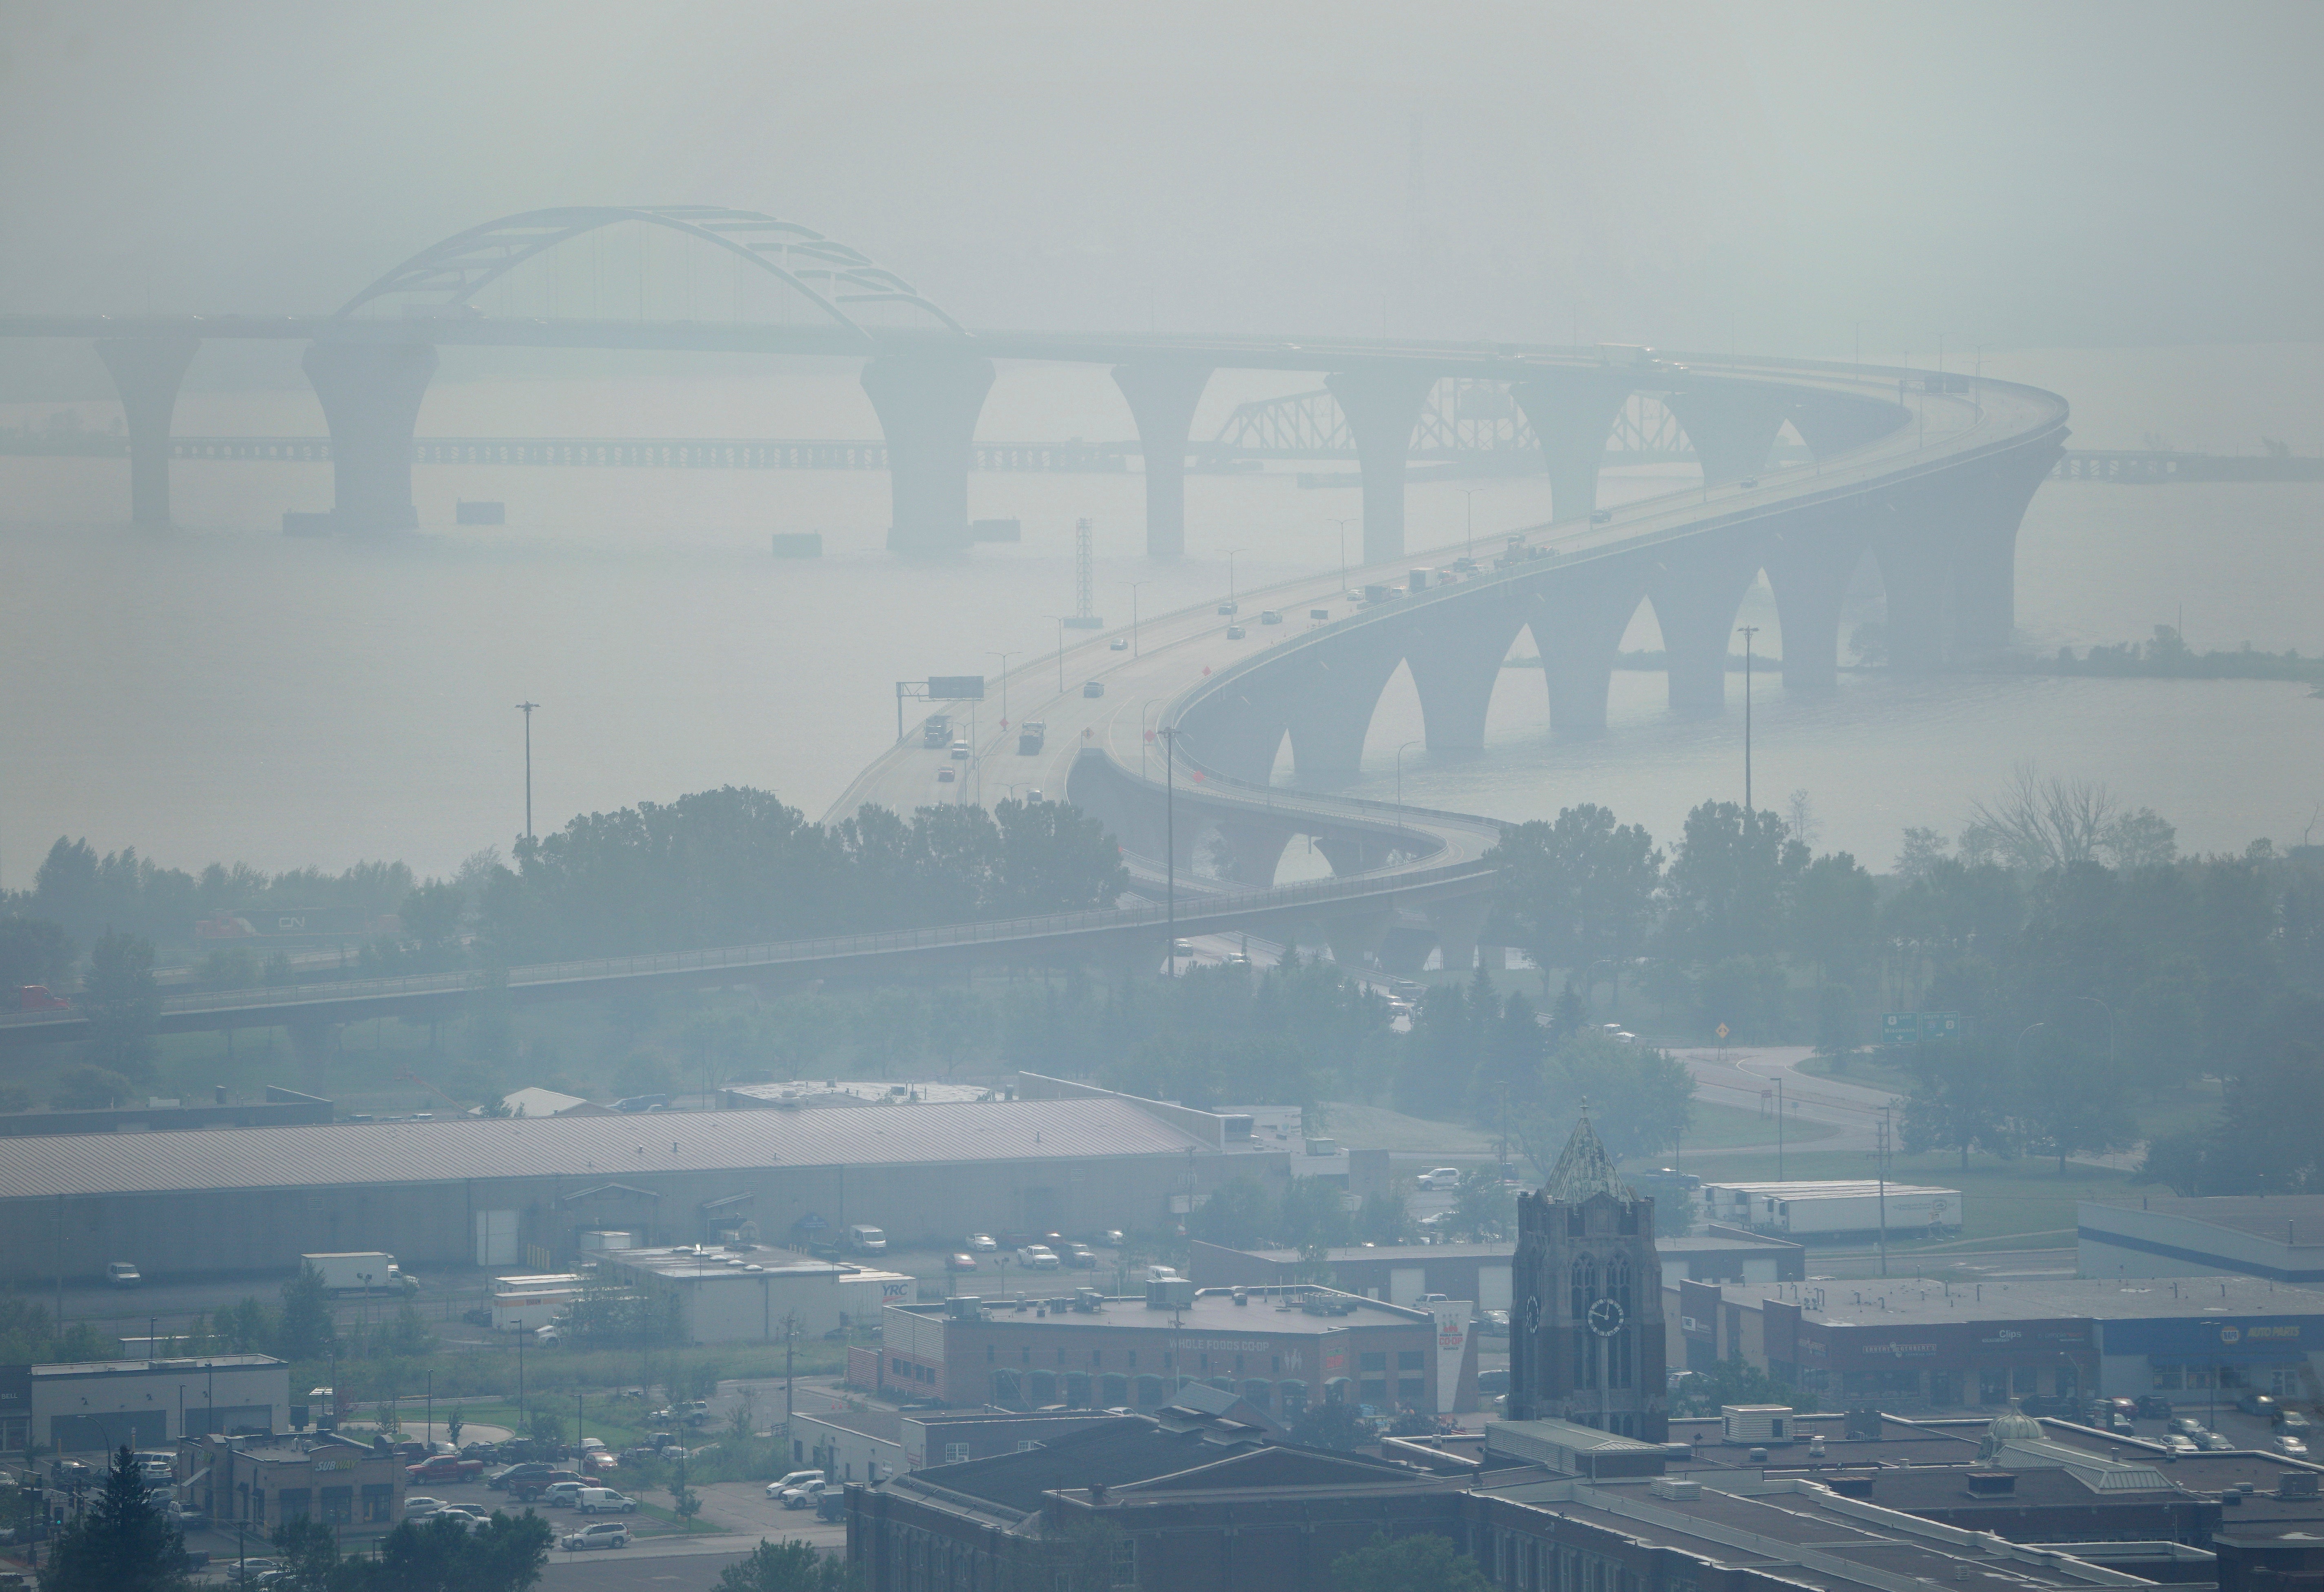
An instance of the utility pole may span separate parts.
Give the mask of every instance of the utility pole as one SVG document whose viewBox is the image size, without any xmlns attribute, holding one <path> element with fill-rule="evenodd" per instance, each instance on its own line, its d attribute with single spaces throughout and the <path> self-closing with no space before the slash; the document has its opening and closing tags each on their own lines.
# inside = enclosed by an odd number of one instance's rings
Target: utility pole
<svg viewBox="0 0 2324 1592">
<path fill-rule="evenodd" d="M 1237 608 L 1235 572 L 1235 560 L 1241 548 L 1227 549 L 1227 556 L 1230 566 L 1230 615 L 1231 619 L 1238 616 L 1236 612 Z"/>
<path fill-rule="evenodd" d="M 525 833 L 528 842 L 533 841 L 532 800 L 532 786 L 530 762 L 530 730 L 531 714 L 539 704 L 529 700 L 515 705 L 524 713 L 524 778 L 525 798 Z"/>
<path fill-rule="evenodd" d="M 1341 585 L 1343 599 L 1346 592 L 1348 570 L 1345 543 L 1348 526 L 1356 522 L 1360 517 L 1334 518 L 1333 521 L 1338 529 L 1340 542 L 1340 571 Z"/>
<path fill-rule="evenodd" d="M 1752 686 L 1754 640 L 1759 627 L 1746 624 L 1738 628 L 1738 633 L 1745 635 L 1747 646 L 1745 741 L 1745 811 L 1748 818 L 1753 810 L 1751 751 L 1752 719 Z"/>
<path fill-rule="evenodd" d="M 1175 740 L 1176 732 L 1175 726 L 1165 724 L 1157 731 L 1165 742 L 1166 773 L 1166 913 L 1170 943 L 1167 950 L 1167 962 L 1171 977 L 1176 977 L 1175 922 Z"/>
<path fill-rule="evenodd" d="M 1132 610 L 1133 613 L 1131 648 L 1134 659 L 1140 656 L 1139 635 L 1139 591 L 1145 584 L 1151 584 L 1150 579 L 1129 583 L 1132 594 Z"/>
<path fill-rule="evenodd" d="M 1779 1074 L 1776 1082 L 1776 1090 L 1778 1144 L 1778 1182 L 1784 1182 L 1784 1118 L 1785 1107 L 1784 1077 Z"/>
<path fill-rule="evenodd" d="M 1001 660 L 1000 680 L 1001 694 L 1001 728 L 1004 732 L 1010 727 L 1007 704 L 1008 684 L 1008 661 L 1014 657 L 1022 655 L 1020 650 L 1004 652 L 987 649 L 985 655 Z M 1062 668 L 1062 634 L 1061 630 L 1060 660 Z"/>
<path fill-rule="evenodd" d="M 1475 489 L 1460 489 L 1464 499 L 1465 513 L 1464 540 L 1464 556 L 1469 561 L 1473 562 L 1473 499 Z"/>
<path fill-rule="evenodd" d="M 786 1360 L 785 1377 L 786 1409 L 784 1431 L 784 1440 L 787 1449 L 792 1447 L 794 1394 L 794 1348 L 800 1320 L 795 1311 L 787 1311 L 784 1323 Z"/>
<path fill-rule="evenodd" d="M 1888 1275 L 1886 1241 L 1885 1197 L 1886 1169 L 1890 1149 L 1889 1108 L 1884 1105 L 1877 1132 L 1876 1173 L 1877 1181 L 1880 1275 L 1885 1277 Z"/>
</svg>

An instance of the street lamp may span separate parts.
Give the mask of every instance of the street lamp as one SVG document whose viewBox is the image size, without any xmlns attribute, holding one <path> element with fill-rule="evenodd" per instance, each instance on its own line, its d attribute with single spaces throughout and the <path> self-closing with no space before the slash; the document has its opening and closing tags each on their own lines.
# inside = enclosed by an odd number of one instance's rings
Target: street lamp
<svg viewBox="0 0 2324 1592">
<path fill-rule="evenodd" d="M 524 714 L 524 778 L 525 798 L 525 833 L 528 842 L 533 841 L 532 801 L 530 730 L 531 714 L 540 704 L 527 700 L 516 705 Z"/>
<path fill-rule="evenodd" d="M 1133 614 L 1131 646 L 1134 659 L 1139 656 L 1138 592 L 1145 584 L 1152 584 L 1149 579 L 1128 583 L 1132 594 L 1132 611 Z"/>
<path fill-rule="evenodd" d="M 1234 617 L 1236 606 L 1235 559 L 1241 548 L 1227 549 L 1226 554 L 1230 566 L 1230 617 Z"/>
<path fill-rule="evenodd" d="M 1748 818 L 1753 810 L 1751 759 L 1753 642 L 1759 627 L 1746 624 L 1738 628 L 1738 632 L 1745 635 L 1747 647 L 1745 739 L 1745 811 Z"/>
<path fill-rule="evenodd" d="M 1473 498 L 1476 489 L 1459 489 L 1465 502 L 1464 556 L 1473 563 Z"/>
<path fill-rule="evenodd" d="M 1401 759 L 1406 750 L 1414 745 L 1421 744 L 1421 741 L 1414 740 L 1400 744 L 1396 750 L 1396 805 L 1401 808 Z"/>
<path fill-rule="evenodd" d="M 1333 521 L 1338 529 L 1340 553 L 1341 586 L 1344 596 L 1347 586 L 1348 569 L 1345 545 L 1348 526 L 1357 522 L 1360 516 L 1342 518 L 1333 517 Z"/>
<path fill-rule="evenodd" d="M 984 656 L 999 658 L 1001 662 L 1000 680 L 1001 690 L 1001 727 L 1004 731 L 1010 726 L 1007 704 L 1008 681 L 1008 660 L 1013 657 L 1022 655 L 1022 649 L 1006 652 L 986 649 Z M 1062 631 L 1061 628 L 1061 649 L 1062 652 Z"/>
<path fill-rule="evenodd" d="M 1053 616 L 1057 625 L 1057 642 L 1056 654 L 1058 676 L 1057 680 L 1057 691 L 1061 696 L 1065 689 L 1065 644 L 1064 634 L 1067 616 Z"/>
<path fill-rule="evenodd" d="M 1156 732 L 1164 741 L 1166 763 L 1166 917 L 1170 943 L 1167 952 L 1172 978 L 1176 976 L 1175 892 L 1175 741 L 1177 732 L 1175 726 L 1164 724 Z"/>
</svg>

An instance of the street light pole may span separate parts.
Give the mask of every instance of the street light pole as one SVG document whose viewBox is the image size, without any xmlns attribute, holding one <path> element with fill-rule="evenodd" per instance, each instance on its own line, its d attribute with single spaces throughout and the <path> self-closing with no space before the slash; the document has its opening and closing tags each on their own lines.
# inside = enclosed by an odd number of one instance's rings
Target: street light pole
<svg viewBox="0 0 2324 1592">
<path fill-rule="evenodd" d="M 1745 747 L 1745 811 L 1748 818 L 1753 810 L 1751 762 L 1753 643 L 1759 626 L 1745 625 L 1738 629 L 1747 639 Z"/>
<path fill-rule="evenodd" d="M 524 779 L 525 799 L 525 833 L 528 842 L 533 841 L 532 800 L 532 784 L 530 764 L 530 730 L 531 714 L 539 704 L 530 700 L 515 705 L 524 713 Z"/>
<path fill-rule="evenodd" d="M 1348 569 L 1345 545 L 1348 526 L 1355 522 L 1360 517 L 1334 518 L 1333 521 L 1338 529 L 1340 542 L 1340 559 L 1341 586 L 1344 596 L 1347 586 Z"/>
<path fill-rule="evenodd" d="M 1140 656 L 1139 634 L 1139 591 L 1145 584 L 1151 584 L 1150 579 L 1129 583 L 1132 596 L 1132 610 L 1133 613 L 1131 648 L 1134 659 Z"/>
<path fill-rule="evenodd" d="M 1236 598 L 1235 559 L 1241 548 L 1227 549 L 1226 554 L 1230 566 L 1230 618 L 1236 617 Z"/>
<path fill-rule="evenodd" d="M 1475 489 L 1460 489 L 1465 503 L 1464 556 L 1473 563 L 1473 499 Z"/>
<path fill-rule="evenodd" d="M 1001 659 L 1001 729 L 1005 731 L 1010 726 L 1007 704 L 1008 681 L 1008 660 L 1013 657 L 1022 655 L 1021 649 L 1004 652 L 987 649 L 984 655 Z M 1062 626 L 1060 631 L 1062 654 Z"/>
<path fill-rule="evenodd" d="M 1175 749 L 1176 727 L 1165 724 L 1157 732 L 1164 740 L 1166 762 L 1166 916 L 1170 942 L 1167 954 L 1171 977 L 1176 976 L 1175 923 Z"/>
</svg>

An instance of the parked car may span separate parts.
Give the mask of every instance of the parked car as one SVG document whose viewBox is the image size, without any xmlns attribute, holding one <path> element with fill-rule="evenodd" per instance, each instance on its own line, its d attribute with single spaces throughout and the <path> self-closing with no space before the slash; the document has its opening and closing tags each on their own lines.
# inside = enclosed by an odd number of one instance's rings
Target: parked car
<svg viewBox="0 0 2324 1592">
<path fill-rule="evenodd" d="M 801 1510 L 814 1507 L 829 1486 L 827 1482 L 818 1479 L 787 1488 L 779 1495 L 779 1500 L 787 1509 Z"/>
<path fill-rule="evenodd" d="M 1435 1168 L 1418 1175 L 1416 1181 L 1419 1187 L 1425 1190 L 1458 1189 L 1462 1180 L 1462 1174 L 1458 1169 L 1447 1166 Z"/>
<path fill-rule="evenodd" d="M 568 1551 L 577 1551 L 597 1548 L 626 1548 L 632 1540 L 629 1527 L 623 1523 L 595 1523 L 564 1535 L 560 1540 L 560 1546 Z"/>
<path fill-rule="evenodd" d="M 1479 1331 L 1480 1336 L 1508 1338 L 1510 1330 L 1510 1316 L 1507 1310 L 1491 1310 L 1481 1312 L 1479 1321 Z"/>
<path fill-rule="evenodd" d="M 2311 1435 L 2315 1424 L 2300 1411 L 2286 1406 L 2279 1410 L 2275 1417 L 2275 1425 L 2278 1431 L 2306 1439 Z"/>
<path fill-rule="evenodd" d="M 996 1252 L 998 1248 L 997 1241 L 989 1234 L 979 1232 L 969 1235 L 966 1247 L 972 1254 L 988 1254 Z"/>
<path fill-rule="evenodd" d="M 123 1288 L 142 1286 L 142 1275 L 134 1264 L 126 1261 L 115 1261 L 108 1264 L 106 1269 L 106 1281 L 114 1286 Z"/>
<path fill-rule="evenodd" d="M 432 1496 L 410 1495 L 404 1500 L 404 1514 L 408 1519 L 429 1514 L 446 1506 L 444 1501 Z"/>
<path fill-rule="evenodd" d="M 426 1517 L 430 1523 L 439 1521 L 454 1521 L 459 1523 L 464 1529 L 472 1532 L 487 1524 L 489 1516 L 472 1507 L 448 1505 Z"/>
<path fill-rule="evenodd" d="M 530 1501 L 540 1496 L 553 1485 L 563 1483 L 581 1484 L 583 1478 L 574 1472 L 539 1462 L 517 1465 L 488 1479 L 486 1485 L 493 1489 L 505 1491 L 519 1501 Z"/>
<path fill-rule="evenodd" d="M 2245 1413 L 2272 1418 L 2277 1410 L 2282 1406 L 2274 1396 L 2254 1390 L 2246 1392 L 2237 1399 L 2236 1407 Z"/>
<path fill-rule="evenodd" d="M 1125 1234 L 1120 1229 L 1107 1229 L 1097 1235 L 1096 1242 L 1102 1246 L 1118 1249 L 1123 1247 L 1126 1242 Z"/>
<path fill-rule="evenodd" d="M 575 1506 L 579 1514 L 610 1513 L 627 1514 L 635 1513 L 639 1507 L 637 1500 L 611 1488 L 586 1487 L 580 1491 Z"/>
<path fill-rule="evenodd" d="M 827 1478 L 821 1468 L 793 1470 L 768 1484 L 765 1490 L 765 1496 L 770 1500 L 779 1500 L 786 1490 L 811 1482 L 823 1482 Z"/>
<path fill-rule="evenodd" d="M 227 1583 L 239 1587 L 255 1587 L 265 1578 L 278 1574 L 283 1569 L 279 1560 L 267 1558 L 246 1558 L 235 1560 L 226 1566 Z"/>
<path fill-rule="evenodd" d="M 2161 1440 L 2166 1448 L 2176 1453 L 2191 1453 L 2199 1451 L 2197 1443 L 2187 1436 L 2178 1433 L 2168 1433 Z"/>
<path fill-rule="evenodd" d="M 1016 1257 L 1017 1264 L 1031 1271 L 1055 1271 L 1062 1269 L 1062 1263 L 1058 1256 L 1045 1245 L 1030 1244 L 1019 1248 Z"/>
<path fill-rule="evenodd" d="M 2277 1453 L 2294 1458 L 2306 1458 L 2310 1452 L 2308 1444 L 2299 1437 L 2286 1433 L 2280 1433 L 2270 1440 L 2270 1447 Z"/>
<path fill-rule="evenodd" d="M 1419 1219 L 1416 1225 L 1432 1234 L 1450 1229 L 1457 1212 L 1448 1210 L 1434 1212 Z"/>
<path fill-rule="evenodd" d="M 948 1256 L 945 1264 L 948 1271 L 958 1273 L 973 1272 L 978 1270 L 978 1263 L 974 1256 L 967 1253 L 954 1253 Z"/>
<path fill-rule="evenodd" d="M 576 1505 L 579 1495 L 587 1484 L 578 1479 L 551 1483 L 542 1494 L 542 1502 L 549 1507 L 573 1507 Z"/>
<path fill-rule="evenodd" d="M 483 1473 L 484 1466 L 481 1459 L 462 1459 L 456 1456 L 439 1454 L 406 1467 L 407 1477 L 413 1482 L 455 1482 L 473 1479 Z"/>
<path fill-rule="evenodd" d="M 2191 1436 L 2204 1430 L 2201 1422 L 2190 1416 L 2173 1416 L 2167 1419 L 2165 1431 Z"/>
<path fill-rule="evenodd" d="M 2135 1400 L 2135 1413 L 2138 1418 L 2169 1420 L 2173 1414 L 2172 1405 L 2169 1400 L 2159 1395 L 2150 1394 L 2141 1396 Z"/>
<path fill-rule="evenodd" d="M 836 1522 L 844 1519 L 845 1507 L 845 1489 L 844 1486 L 826 1488 L 817 1500 L 815 1510 L 817 1520 L 827 1522 Z"/>
<path fill-rule="evenodd" d="M 1098 1256 L 1090 1247 L 1078 1242 L 1066 1245 L 1062 1262 L 1070 1269 L 1095 1269 L 1098 1265 Z"/>
<path fill-rule="evenodd" d="M 171 1524 L 181 1532 L 205 1530 L 210 1522 L 206 1512 L 198 1506 L 173 1501 L 168 1507 L 167 1513 Z"/>
<path fill-rule="evenodd" d="M 2234 1440 L 2218 1432 L 2205 1431 L 2197 1435 L 2194 1440 L 2200 1448 L 2208 1451 L 2234 1451 L 2237 1446 Z"/>
</svg>

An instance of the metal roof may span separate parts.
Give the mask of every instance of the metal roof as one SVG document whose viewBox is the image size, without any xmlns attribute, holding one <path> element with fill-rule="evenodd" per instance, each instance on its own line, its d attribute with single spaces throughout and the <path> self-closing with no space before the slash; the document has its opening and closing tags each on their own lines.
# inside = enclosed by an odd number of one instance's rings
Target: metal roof
<svg viewBox="0 0 2324 1592">
<path fill-rule="evenodd" d="M 1184 1154 L 1209 1146 L 1119 1098 L 798 1112 L 747 1110 L 625 1117 L 503 1118 L 234 1128 L 165 1134 L 52 1136 L 11 1138 L 0 1161 L 0 1200 L 97 1194 L 436 1182 L 458 1180 L 727 1171 L 768 1166 L 894 1165 Z"/>
</svg>

